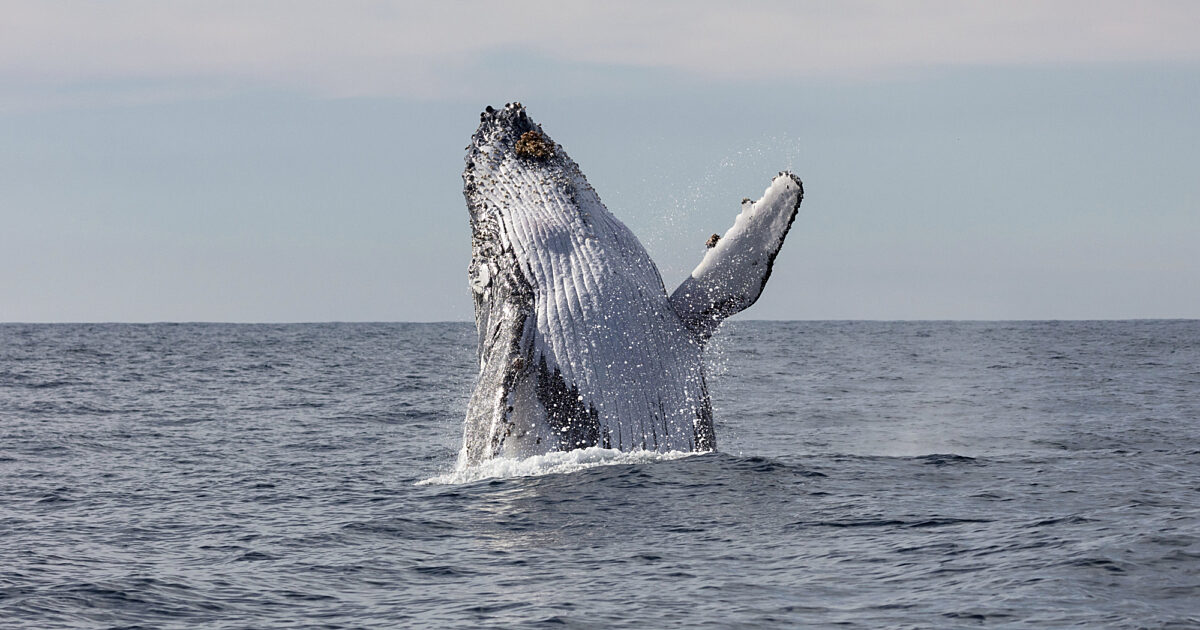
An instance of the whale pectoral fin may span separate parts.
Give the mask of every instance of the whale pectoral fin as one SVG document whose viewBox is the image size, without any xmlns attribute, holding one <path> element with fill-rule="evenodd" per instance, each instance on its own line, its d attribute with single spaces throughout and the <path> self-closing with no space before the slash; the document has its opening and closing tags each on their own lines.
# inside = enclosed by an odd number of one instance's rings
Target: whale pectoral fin
<svg viewBox="0 0 1200 630">
<path fill-rule="evenodd" d="M 525 367 L 522 347 L 529 321 L 528 312 L 520 301 L 509 299 L 491 309 L 478 309 L 477 324 L 479 332 L 479 378 L 474 392 L 468 403 L 460 465 L 473 465 L 501 454 L 505 441 L 514 430 L 512 415 L 513 396 Z"/>
<path fill-rule="evenodd" d="M 758 298 L 770 275 L 773 263 L 796 215 L 803 196 L 802 182 L 791 172 L 781 172 L 772 182 L 758 201 L 743 200 L 741 212 L 723 236 L 710 238 L 708 251 L 701 262 L 671 295 L 671 303 L 684 324 L 703 341 L 708 339 L 724 319 L 752 305 Z"/>
<path fill-rule="evenodd" d="M 460 465 L 472 465 L 502 454 L 507 440 L 519 440 L 526 427 L 519 426 L 512 413 L 520 382 L 528 372 L 530 337 L 535 323 L 533 313 L 533 289 L 511 253 L 488 248 L 500 241 L 495 235 L 499 229 L 496 225 L 480 222 L 473 226 L 476 234 L 490 234 L 490 238 L 477 238 L 473 246 L 475 253 L 467 273 L 474 296 L 478 345 L 479 379 L 468 403 Z"/>
</svg>

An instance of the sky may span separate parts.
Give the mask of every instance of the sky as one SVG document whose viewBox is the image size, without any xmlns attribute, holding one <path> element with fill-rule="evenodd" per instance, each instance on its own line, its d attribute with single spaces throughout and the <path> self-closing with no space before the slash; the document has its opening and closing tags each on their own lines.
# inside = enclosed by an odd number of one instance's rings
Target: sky
<svg viewBox="0 0 1200 630">
<path fill-rule="evenodd" d="M 1200 37 L 1200 3 L 1187 1 L 795 2 L 575 2 L 41 1 L 5 0 L 0 12 L 0 322 L 300 321 L 470 321 L 474 313 L 466 279 L 471 237 L 460 181 L 465 150 L 483 107 L 517 100 L 580 165 L 610 210 L 640 236 L 672 290 L 700 260 L 708 236 L 728 229 L 743 197 L 757 198 L 778 171 L 791 168 L 804 180 L 807 195 L 761 300 L 740 317 L 752 319 L 1051 319 L 1200 318 Z"/>
</svg>

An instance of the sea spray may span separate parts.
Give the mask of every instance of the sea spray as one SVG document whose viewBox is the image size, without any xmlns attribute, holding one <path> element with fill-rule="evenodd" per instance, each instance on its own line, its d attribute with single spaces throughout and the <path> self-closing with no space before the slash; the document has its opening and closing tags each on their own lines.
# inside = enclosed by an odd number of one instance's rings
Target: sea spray
<svg viewBox="0 0 1200 630">
<path fill-rule="evenodd" d="M 643 450 L 627 452 L 599 447 L 590 447 L 583 449 L 554 452 L 522 458 L 499 457 L 474 465 L 457 468 L 450 472 L 420 481 L 415 485 L 447 485 L 469 483 L 485 479 L 523 477 L 571 473 L 590 468 L 609 465 L 638 464 L 673 460 L 699 454 L 695 452 L 671 451 L 663 453 Z"/>
</svg>

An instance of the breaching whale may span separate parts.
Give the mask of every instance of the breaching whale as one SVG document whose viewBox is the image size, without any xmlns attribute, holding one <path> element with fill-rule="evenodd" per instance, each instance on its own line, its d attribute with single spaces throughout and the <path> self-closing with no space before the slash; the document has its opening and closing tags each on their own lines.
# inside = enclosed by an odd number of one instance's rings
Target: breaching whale
<svg viewBox="0 0 1200 630">
<path fill-rule="evenodd" d="M 479 378 L 468 406 L 459 466 L 476 464 L 498 456 L 521 457 L 594 446 L 626 450 L 699 451 L 716 449 L 716 440 L 702 357 L 704 346 L 723 319 L 752 305 L 761 293 L 803 197 L 802 181 L 789 172 L 780 172 L 758 201 L 743 200 L 740 213 L 722 237 L 714 235 L 700 264 L 669 297 L 655 263 L 629 229 L 608 211 L 575 162 L 529 117 L 521 103 L 511 103 L 500 109 L 486 108 L 468 150 L 463 180 L 472 231 L 472 258 L 467 273 L 474 298 L 478 343 Z"/>
</svg>

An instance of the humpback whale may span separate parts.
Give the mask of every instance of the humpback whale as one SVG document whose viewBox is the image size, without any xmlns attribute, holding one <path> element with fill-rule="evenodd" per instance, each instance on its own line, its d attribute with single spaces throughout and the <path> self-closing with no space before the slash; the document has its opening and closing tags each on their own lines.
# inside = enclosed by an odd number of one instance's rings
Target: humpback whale
<svg viewBox="0 0 1200 630">
<path fill-rule="evenodd" d="M 758 201 L 743 200 L 739 214 L 723 236 L 713 235 L 700 264 L 669 296 L 656 266 L 633 233 L 607 210 L 575 162 L 529 117 L 521 103 L 511 103 L 500 109 L 486 108 L 467 151 L 463 186 L 472 230 L 472 257 L 467 273 L 474 301 L 478 341 L 479 378 L 467 410 L 459 466 L 476 464 L 498 456 L 522 457 L 595 446 L 624 450 L 705 451 L 717 448 L 702 356 L 707 341 L 724 319 L 752 305 L 761 293 L 803 198 L 802 182 L 790 172 L 779 172 Z"/>
</svg>

